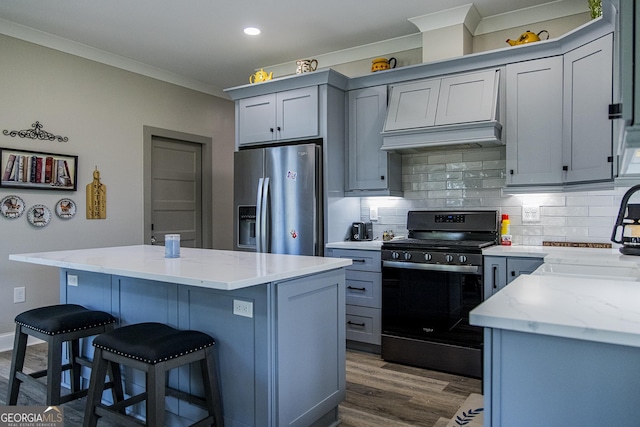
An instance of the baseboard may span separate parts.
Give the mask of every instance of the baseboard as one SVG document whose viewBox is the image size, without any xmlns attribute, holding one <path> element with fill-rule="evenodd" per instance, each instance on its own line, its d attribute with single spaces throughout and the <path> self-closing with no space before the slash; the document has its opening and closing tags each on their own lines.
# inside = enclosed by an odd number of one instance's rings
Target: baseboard
<svg viewBox="0 0 640 427">
<path fill-rule="evenodd" d="M 11 333 L 0 334 L 0 352 L 11 351 L 13 350 L 14 339 L 15 333 L 11 332 Z M 45 342 L 29 335 L 28 340 L 28 345 L 32 345 L 37 344 Z"/>
</svg>

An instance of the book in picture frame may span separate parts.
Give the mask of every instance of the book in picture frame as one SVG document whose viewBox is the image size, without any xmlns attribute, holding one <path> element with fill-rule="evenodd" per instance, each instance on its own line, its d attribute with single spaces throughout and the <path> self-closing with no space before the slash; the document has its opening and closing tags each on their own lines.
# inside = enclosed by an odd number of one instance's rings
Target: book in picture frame
<svg viewBox="0 0 640 427">
<path fill-rule="evenodd" d="M 0 187 L 6 187 L 28 189 L 41 189 L 77 191 L 77 168 L 78 156 L 72 155 L 12 149 L 0 148 Z"/>
</svg>

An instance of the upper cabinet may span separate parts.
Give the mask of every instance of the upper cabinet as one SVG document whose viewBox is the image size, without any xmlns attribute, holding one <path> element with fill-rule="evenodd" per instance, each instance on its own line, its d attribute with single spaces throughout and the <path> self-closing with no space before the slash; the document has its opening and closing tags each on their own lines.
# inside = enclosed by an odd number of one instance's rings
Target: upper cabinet
<svg viewBox="0 0 640 427">
<path fill-rule="evenodd" d="M 612 35 L 610 34 L 559 56 L 511 64 L 506 66 L 506 100 L 507 106 L 505 135 L 507 143 L 507 186 L 537 186 L 573 184 L 613 180 L 612 125 L 608 117 L 608 108 L 612 101 Z"/>
<path fill-rule="evenodd" d="M 318 86 L 310 86 L 301 88 L 240 99 L 237 106 L 238 110 L 237 114 L 238 144 L 240 145 L 298 139 L 311 138 L 319 136 L 318 95 Z"/>
<path fill-rule="evenodd" d="M 381 133 L 387 109 L 387 86 L 377 86 L 364 89 L 350 91 L 348 95 L 348 140 L 346 181 L 346 195 L 353 196 L 402 196 L 401 167 L 401 155 L 381 151 L 382 141 Z"/>
</svg>

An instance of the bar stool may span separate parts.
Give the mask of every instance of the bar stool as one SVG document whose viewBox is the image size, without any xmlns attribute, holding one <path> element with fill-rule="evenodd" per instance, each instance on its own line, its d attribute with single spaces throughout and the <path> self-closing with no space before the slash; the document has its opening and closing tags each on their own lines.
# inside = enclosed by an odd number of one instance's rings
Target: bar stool
<svg viewBox="0 0 640 427">
<path fill-rule="evenodd" d="M 16 327 L 11 368 L 9 375 L 8 394 L 8 405 L 16 405 L 20 387 L 23 382 L 46 388 L 46 406 L 56 406 L 85 396 L 89 390 L 80 387 L 81 366 L 91 367 L 91 362 L 80 354 L 80 339 L 96 335 L 114 329 L 116 320 L 113 316 L 105 312 L 90 310 L 82 306 L 73 304 L 62 304 L 28 310 L 15 317 Z M 24 362 L 29 334 L 48 343 L 47 369 L 29 374 L 23 372 Z M 71 390 L 69 394 L 61 395 L 61 373 L 70 369 Z M 69 362 L 62 365 L 62 347 L 64 342 L 69 342 Z M 46 385 L 36 379 L 46 376 Z"/>
<path fill-rule="evenodd" d="M 84 420 L 84 427 L 95 426 L 99 417 L 104 417 L 119 424 L 137 426 L 141 425 L 140 420 L 126 413 L 126 408 L 134 404 L 146 401 L 146 425 L 153 427 L 164 426 L 165 414 L 165 396 L 171 396 L 199 406 L 207 410 L 209 415 L 191 426 L 213 425 L 223 427 L 223 420 L 214 349 L 215 340 L 207 334 L 196 331 L 176 329 L 164 324 L 150 322 L 125 326 L 102 334 L 95 339 L 93 343 L 95 350 Z M 115 372 L 119 372 L 120 364 L 145 372 L 146 376 L 146 389 L 143 393 L 106 405 L 101 403 L 105 374 L 108 366 Z M 172 369 L 198 361 L 202 372 L 204 389 L 204 399 L 169 387 L 166 382 L 166 373 Z"/>
</svg>

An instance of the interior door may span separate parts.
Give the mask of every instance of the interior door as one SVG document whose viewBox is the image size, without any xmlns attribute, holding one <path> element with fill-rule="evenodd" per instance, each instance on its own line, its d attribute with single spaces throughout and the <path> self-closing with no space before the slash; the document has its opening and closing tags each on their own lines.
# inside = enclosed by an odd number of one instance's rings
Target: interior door
<svg viewBox="0 0 640 427">
<path fill-rule="evenodd" d="M 181 234 L 181 247 L 202 247 L 202 148 L 200 144 L 154 136 L 151 142 L 151 216 L 152 244 L 164 245 L 164 234 Z"/>
</svg>

